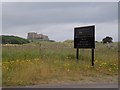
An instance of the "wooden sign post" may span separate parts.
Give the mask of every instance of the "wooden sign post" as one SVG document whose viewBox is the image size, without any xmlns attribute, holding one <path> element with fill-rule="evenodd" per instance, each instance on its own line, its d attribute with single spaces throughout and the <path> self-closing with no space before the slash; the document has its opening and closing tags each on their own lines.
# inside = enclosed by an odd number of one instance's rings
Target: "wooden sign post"
<svg viewBox="0 0 120 90">
<path fill-rule="evenodd" d="M 78 27 L 74 28 L 74 48 L 76 48 L 77 49 L 76 54 L 77 61 L 79 58 L 79 48 L 89 49 L 90 47 L 92 50 L 92 66 L 94 66 L 94 55 L 95 41 L 95 26 L 94 25 L 92 26 Z"/>
<path fill-rule="evenodd" d="M 79 49 L 78 47 L 76 51 L 78 51 L 76 53 L 76 57 L 78 61 L 79 57 Z"/>
<path fill-rule="evenodd" d="M 92 66 L 94 66 L 94 48 L 92 48 Z"/>
</svg>

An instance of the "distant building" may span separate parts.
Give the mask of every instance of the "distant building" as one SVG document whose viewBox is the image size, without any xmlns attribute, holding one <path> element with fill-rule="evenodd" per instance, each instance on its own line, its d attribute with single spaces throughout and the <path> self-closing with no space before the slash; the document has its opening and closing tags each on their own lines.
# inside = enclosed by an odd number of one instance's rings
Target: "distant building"
<svg viewBox="0 0 120 90">
<path fill-rule="evenodd" d="M 47 35 L 39 34 L 38 34 L 34 32 L 29 32 L 27 38 L 28 39 L 38 39 L 49 40 L 48 36 Z"/>
</svg>

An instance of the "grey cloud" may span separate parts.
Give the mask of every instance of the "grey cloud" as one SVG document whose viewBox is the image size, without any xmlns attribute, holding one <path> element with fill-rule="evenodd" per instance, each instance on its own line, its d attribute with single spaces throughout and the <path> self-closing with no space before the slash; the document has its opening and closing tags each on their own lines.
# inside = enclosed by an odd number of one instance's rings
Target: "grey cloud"
<svg viewBox="0 0 120 90">
<path fill-rule="evenodd" d="M 90 3 L 87 2 L 83 3 L 81 2 L 77 3 L 79 2 L 72 3 L 74 2 L 70 2 L 64 3 L 66 2 L 60 3 L 46 3 L 38 2 L 40 3 L 32 2 L 26 2 L 22 3 L 24 2 L 20 3 L 3 3 L 3 28 L 7 28 L 19 26 L 31 25 L 47 23 L 74 23 L 76 22 L 81 23 L 92 22 L 109 22 L 113 21 L 117 19 L 117 3 L 98 3 L 94 3 L 90 2 Z"/>
<path fill-rule="evenodd" d="M 3 19 L 2 23 L 3 29 L 3 34 L 17 35 L 26 38 L 27 33 L 31 31 L 37 32 L 39 33 L 46 34 L 51 38 L 49 39 L 54 39 L 58 41 L 63 41 L 66 39 L 73 39 L 73 32 L 74 26 L 79 26 L 91 24 L 95 24 L 96 26 L 96 38 L 97 40 L 101 40 L 105 35 L 109 35 L 113 37 L 114 37 L 115 40 L 117 40 L 117 29 L 118 9 L 118 4 L 113 2 L 109 3 L 101 2 L 103 3 L 97 2 L 84 2 L 86 3 L 78 2 L 75 3 L 71 2 L 63 3 L 57 2 L 59 3 L 55 3 L 49 2 L 51 3 L 31 2 L 26 2 L 18 3 L 20 2 L 16 3 L 3 3 L 3 10 L 2 15 L 3 15 L 2 19 Z"/>
<path fill-rule="evenodd" d="M 89 23 L 71 23 L 65 24 L 67 23 L 64 23 L 60 24 L 44 24 L 40 25 L 40 24 L 33 26 L 35 25 L 31 26 L 32 25 L 23 27 L 18 27 L 10 29 L 6 29 L 3 33 L 5 34 L 16 35 L 21 36 L 25 38 L 27 37 L 27 33 L 30 32 L 35 32 L 45 34 L 49 36 L 49 38 L 57 41 L 63 41 L 67 39 L 73 39 L 74 35 L 73 37 L 74 31 L 74 27 L 79 26 L 89 25 Z M 112 23 L 114 22 L 109 23 L 111 22 L 107 23 L 95 23 L 96 27 L 96 31 L 95 29 L 96 35 L 96 40 L 102 40 L 102 38 L 106 37 L 106 35 L 113 37 L 114 41 L 117 41 L 118 36 L 116 35 L 118 35 L 117 22 Z"/>
</svg>

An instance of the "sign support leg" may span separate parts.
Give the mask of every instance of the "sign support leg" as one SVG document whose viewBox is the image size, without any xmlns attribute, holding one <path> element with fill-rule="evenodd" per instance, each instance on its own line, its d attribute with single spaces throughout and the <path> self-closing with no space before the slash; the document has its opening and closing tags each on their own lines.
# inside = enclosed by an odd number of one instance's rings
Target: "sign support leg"
<svg viewBox="0 0 120 90">
<path fill-rule="evenodd" d="M 77 52 L 76 56 L 78 62 L 79 56 L 79 48 L 77 48 L 77 51 L 76 54 Z"/>
<path fill-rule="evenodd" d="M 92 47 L 92 66 L 94 66 L 94 49 Z"/>
</svg>

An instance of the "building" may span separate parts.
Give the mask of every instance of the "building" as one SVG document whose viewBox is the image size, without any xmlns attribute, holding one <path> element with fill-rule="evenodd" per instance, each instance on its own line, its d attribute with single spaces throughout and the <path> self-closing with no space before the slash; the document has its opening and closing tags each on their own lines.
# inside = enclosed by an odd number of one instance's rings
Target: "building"
<svg viewBox="0 0 120 90">
<path fill-rule="evenodd" d="M 35 39 L 37 35 L 37 33 L 33 32 L 29 32 L 31 33 L 28 33 L 27 39 Z"/>
<path fill-rule="evenodd" d="M 34 32 L 29 32 L 27 38 L 28 39 L 38 39 L 49 40 L 48 36 L 47 35 L 39 34 L 38 34 Z"/>
</svg>

